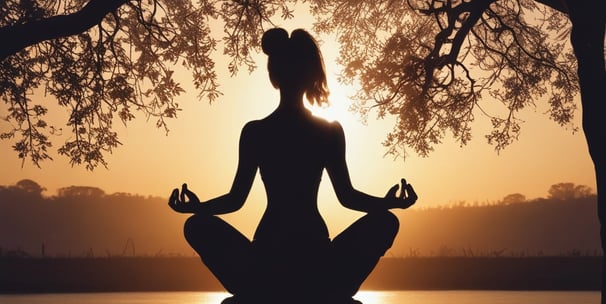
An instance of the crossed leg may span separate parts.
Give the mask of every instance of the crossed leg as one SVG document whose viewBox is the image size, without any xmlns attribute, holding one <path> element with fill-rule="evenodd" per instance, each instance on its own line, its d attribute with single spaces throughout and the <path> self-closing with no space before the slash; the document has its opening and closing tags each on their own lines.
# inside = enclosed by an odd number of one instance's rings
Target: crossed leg
<svg viewBox="0 0 606 304">
<path fill-rule="evenodd" d="M 333 270 L 332 289 L 338 294 L 352 297 L 359 289 L 363 282 L 376 266 L 379 260 L 392 245 L 399 228 L 399 222 L 396 216 L 392 213 L 388 211 L 371 213 L 364 216 L 355 222 L 333 239 L 331 251 L 332 255 Z"/>
<path fill-rule="evenodd" d="M 287 256 L 275 259 L 267 258 L 266 253 L 277 254 L 273 252 L 255 250 L 252 242 L 228 223 L 215 216 L 193 215 L 186 221 L 184 229 L 185 237 L 194 250 L 199 254 L 203 262 L 227 290 L 232 294 L 246 298 L 262 294 L 264 289 L 281 289 L 288 290 L 290 286 L 260 286 L 268 282 L 277 282 L 278 285 L 299 282 L 315 282 L 315 286 L 319 288 L 315 293 L 319 299 L 350 300 L 381 258 L 391 246 L 399 228 L 398 218 L 389 211 L 367 214 L 355 222 L 332 240 L 327 251 L 320 251 L 328 256 L 322 259 L 320 252 L 315 252 L 315 248 L 304 248 L 292 258 Z M 293 265 L 273 265 L 280 269 L 270 269 L 273 263 L 283 264 L 287 261 Z M 315 294 L 305 286 L 298 288 L 295 285 L 293 290 L 308 290 L 311 294 Z M 283 272 L 285 266 L 292 271 Z M 258 268 L 261 264 L 265 268 Z M 279 245 L 274 248 L 279 250 Z"/>
<path fill-rule="evenodd" d="M 203 262 L 226 289 L 229 292 L 233 294 L 248 294 L 251 290 L 251 277 L 252 273 L 251 266 L 252 262 L 251 251 L 251 241 L 232 226 L 218 217 L 207 215 L 192 215 L 186 222 L 184 226 L 184 234 L 186 239 L 190 245 L 198 254 Z"/>
</svg>

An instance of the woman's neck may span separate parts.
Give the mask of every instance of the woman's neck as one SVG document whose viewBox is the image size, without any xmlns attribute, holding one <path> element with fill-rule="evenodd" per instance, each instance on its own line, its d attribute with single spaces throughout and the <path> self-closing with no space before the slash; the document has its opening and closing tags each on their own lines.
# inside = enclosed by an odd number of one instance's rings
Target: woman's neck
<svg viewBox="0 0 606 304">
<path fill-rule="evenodd" d="M 303 99 L 303 92 L 295 92 L 287 90 L 280 90 L 280 101 L 277 109 L 278 111 L 299 112 L 309 112 L 305 107 Z"/>
</svg>

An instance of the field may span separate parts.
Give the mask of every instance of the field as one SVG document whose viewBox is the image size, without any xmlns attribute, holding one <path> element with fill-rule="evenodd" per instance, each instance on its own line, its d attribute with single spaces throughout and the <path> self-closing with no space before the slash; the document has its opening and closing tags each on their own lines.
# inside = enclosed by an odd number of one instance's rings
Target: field
<svg viewBox="0 0 606 304">
<path fill-rule="evenodd" d="M 384 258 L 363 285 L 362 289 L 385 290 L 599 290 L 601 270 L 602 257 L 567 257 L 428 257 Z M 222 287 L 197 258 L 189 257 L 109 257 L 87 258 L 36 258 L 2 257 L 0 261 L 0 293 L 86 292 L 127 291 L 222 291 Z"/>
</svg>

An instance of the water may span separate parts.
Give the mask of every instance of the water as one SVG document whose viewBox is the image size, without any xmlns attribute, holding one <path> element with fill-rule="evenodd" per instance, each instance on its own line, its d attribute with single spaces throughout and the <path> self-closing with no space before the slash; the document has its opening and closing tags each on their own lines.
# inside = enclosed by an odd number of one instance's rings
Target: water
<svg viewBox="0 0 606 304">
<path fill-rule="evenodd" d="M 366 304 L 441 304 L 445 303 L 468 304 L 568 304 L 598 304 L 600 299 L 600 293 L 595 291 L 466 291 L 360 291 L 355 298 Z M 133 304 L 219 304 L 229 294 L 221 292 L 123 292 L 121 293 L 83 293 L 49 294 L 0 295 L 0 304 Z"/>
</svg>

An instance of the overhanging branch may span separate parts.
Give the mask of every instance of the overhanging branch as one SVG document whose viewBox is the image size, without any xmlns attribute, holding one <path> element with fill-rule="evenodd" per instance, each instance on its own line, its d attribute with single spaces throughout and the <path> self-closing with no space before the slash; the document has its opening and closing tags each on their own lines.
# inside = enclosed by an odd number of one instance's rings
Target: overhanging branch
<svg viewBox="0 0 606 304">
<path fill-rule="evenodd" d="M 567 14 L 569 13 L 568 8 L 564 0 L 533 0 L 537 2 L 545 5 L 562 13 Z"/>
<path fill-rule="evenodd" d="M 71 14 L 55 16 L 34 21 L 0 28 L 0 39 L 2 47 L 0 47 L 0 61 L 2 61 L 7 57 L 29 46 L 46 40 L 69 36 L 81 33 L 100 23 L 107 14 L 113 11 L 130 0 L 91 0 L 79 11 Z"/>
</svg>

